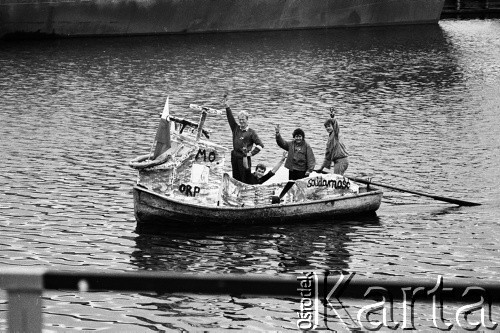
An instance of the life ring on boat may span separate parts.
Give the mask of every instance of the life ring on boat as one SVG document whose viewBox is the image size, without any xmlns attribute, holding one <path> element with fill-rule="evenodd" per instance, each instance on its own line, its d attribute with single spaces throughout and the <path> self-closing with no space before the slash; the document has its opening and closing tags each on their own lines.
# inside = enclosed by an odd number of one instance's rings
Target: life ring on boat
<svg viewBox="0 0 500 333">
<path fill-rule="evenodd" d="M 129 161 L 129 166 L 135 169 L 143 169 L 156 166 L 162 164 L 166 162 L 170 159 L 172 151 L 167 150 L 167 151 L 160 155 L 155 159 L 151 160 L 151 158 L 150 160 L 151 154 L 141 155 Z"/>
</svg>

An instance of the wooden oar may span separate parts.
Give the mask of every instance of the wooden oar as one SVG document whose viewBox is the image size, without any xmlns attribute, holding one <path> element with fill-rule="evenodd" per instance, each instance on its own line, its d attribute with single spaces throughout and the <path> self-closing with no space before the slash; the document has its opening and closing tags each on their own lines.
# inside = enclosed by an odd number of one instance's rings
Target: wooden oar
<svg viewBox="0 0 500 333">
<path fill-rule="evenodd" d="M 388 185 L 377 183 L 362 179 L 358 178 L 345 176 L 347 178 L 356 182 L 362 183 L 364 184 L 378 186 L 388 188 L 399 191 L 427 197 L 431 198 L 435 200 L 442 201 L 454 204 L 461 206 L 477 206 L 482 204 L 477 203 L 466 201 L 450 198 L 439 196 L 432 195 L 405 189 L 400 188 Z"/>
<path fill-rule="evenodd" d="M 284 187 L 279 196 L 273 196 L 272 195 L 271 200 L 273 204 L 280 203 L 282 198 L 285 196 L 285 195 L 291 188 L 295 183 L 295 181 L 293 180 L 289 180 L 287 184 Z"/>
</svg>

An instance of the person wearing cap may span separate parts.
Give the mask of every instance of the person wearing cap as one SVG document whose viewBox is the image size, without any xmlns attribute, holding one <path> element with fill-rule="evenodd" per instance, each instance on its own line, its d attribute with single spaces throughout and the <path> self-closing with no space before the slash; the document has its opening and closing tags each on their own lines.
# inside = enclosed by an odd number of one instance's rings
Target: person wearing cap
<svg viewBox="0 0 500 333">
<path fill-rule="evenodd" d="M 329 136 L 326 147 L 325 156 L 323 163 L 319 170 L 315 170 L 322 173 L 324 168 L 330 168 L 333 162 L 333 173 L 336 174 L 343 175 L 348 167 L 348 154 L 344 145 L 340 138 L 340 134 L 338 122 L 334 117 L 332 110 L 331 111 L 330 118 L 325 121 L 324 124 L 326 130 Z"/>
<path fill-rule="evenodd" d="M 231 152 L 231 165 L 233 178 L 244 183 L 248 183 L 250 179 L 247 179 L 251 173 L 249 171 L 251 168 L 251 156 L 254 156 L 262 150 L 264 146 L 262 142 L 255 131 L 248 126 L 248 121 L 249 115 L 245 110 L 238 113 L 238 122 L 236 121 L 226 98 L 224 98 L 223 103 L 226 110 L 227 119 L 231 129 L 233 138 L 233 149 Z"/>
<path fill-rule="evenodd" d="M 293 140 L 289 141 L 285 141 L 280 134 L 280 126 L 279 124 L 275 126 L 276 132 L 276 141 L 279 147 L 280 147 L 288 152 L 288 156 L 285 163 L 285 167 L 289 170 L 289 180 L 295 180 L 307 177 L 313 171 L 315 164 L 315 159 L 313 151 L 309 144 L 305 140 L 305 134 L 303 130 L 299 128 L 295 129 L 292 135 Z"/>
<path fill-rule="evenodd" d="M 252 185 L 258 185 L 262 184 L 274 176 L 280 167 L 281 167 L 285 160 L 287 156 L 287 152 L 284 152 L 282 157 L 270 171 L 266 174 L 265 172 L 267 168 L 264 164 L 258 164 L 255 169 L 255 172 L 250 174 L 248 177 L 249 182 L 248 183 Z"/>
</svg>

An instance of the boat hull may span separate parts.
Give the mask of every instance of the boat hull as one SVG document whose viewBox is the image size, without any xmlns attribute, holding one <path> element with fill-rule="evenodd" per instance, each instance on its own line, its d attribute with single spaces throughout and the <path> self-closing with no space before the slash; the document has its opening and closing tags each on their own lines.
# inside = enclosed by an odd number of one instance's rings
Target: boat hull
<svg viewBox="0 0 500 333">
<path fill-rule="evenodd" d="M 33 35 L 46 36 L 108 36 L 189 33 L 301 29 L 409 24 L 436 23 L 439 19 L 445 0 L 258 0 L 77 0 L 39 0 L 35 1 L 7 0 L 0 0 L 0 37 Z"/>
<path fill-rule="evenodd" d="M 134 209 L 138 230 L 145 230 L 150 227 L 157 228 L 196 226 L 200 227 L 224 224 L 240 225 L 251 224 L 285 224 L 313 220 L 334 221 L 334 217 L 363 215 L 374 213 L 380 206 L 383 193 L 379 190 L 372 190 L 352 196 L 341 196 L 329 199 L 289 204 L 272 204 L 256 207 L 228 207 L 222 206 L 210 207 L 180 202 L 154 192 L 140 186 L 135 186 L 133 190 L 134 200 Z"/>
</svg>

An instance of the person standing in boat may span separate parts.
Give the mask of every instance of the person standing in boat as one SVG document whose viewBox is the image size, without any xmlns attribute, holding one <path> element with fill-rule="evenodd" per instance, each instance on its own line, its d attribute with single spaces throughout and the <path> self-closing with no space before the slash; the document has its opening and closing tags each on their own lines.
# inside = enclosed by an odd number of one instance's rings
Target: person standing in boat
<svg viewBox="0 0 500 333">
<path fill-rule="evenodd" d="M 329 135 L 326 147 L 325 158 L 323 164 L 316 172 L 322 172 L 324 168 L 330 168 L 333 162 L 333 173 L 336 174 L 343 175 L 348 167 L 348 154 L 344 145 L 340 138 L 339 127 L 337 120 L 334 117 L 333 111 L 331 111 L 330 118 L 325 121 L 324 124 L 325 128 Z"/>
<path fill-rule="evenodd" d="M 226 98 L 224 98 L 223 103 L 226 110 L 227 119 L 232 132 L 233 140 L 233 149 L 231 152 L 231 158 L 232 174 L 235 179 L 245 183 L 249 183 L 249 178 L 251 166 L 251 156 L 254 156 L 262 150 L 264 146 L 262 142 L 255 131 L 248 126 L 248 121 L 249 115 L 245 110 L 238 113 L 238 121 L 237 123 Z"/>
<path fill-rule="evenodd" d="M 254 173 L 250 174 L 248 178 L 249 182 L 248 183 L 252 185 L 258 185 L 262 184 L 274 176 L 278 170 L 282 165 L 286 159 L 288 154 L 285 150 L 282 157 L 276 164 L 267 174 L 265 172 L 267 167 L 263 164 L 259 164 L 257 165 Z"/>
<path fill-rule="evenodd" d="M 288 152 L 288 156 L 285 163 L 285 167 L 289 170 L 289 180 L 295 180 L 307 177 L 314 170 L 315 164 L 315 159 L 313 151 L 309 144 L 305 140 L 305 134 L 303 130 L 299 128 L 295 129 L 292 135 L 293 140 L 289 141 L 285 141 L 280 134 L 280 126 L 279 124 L 275 126 L 276 132 L 276 141 L 279 147 L 280 147 Z"/>
</svg>

